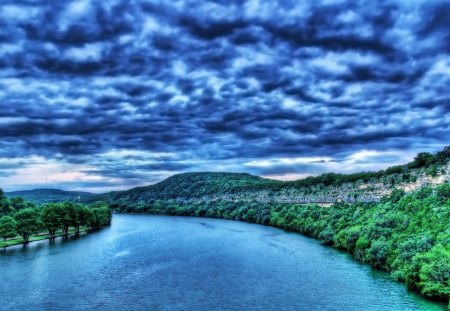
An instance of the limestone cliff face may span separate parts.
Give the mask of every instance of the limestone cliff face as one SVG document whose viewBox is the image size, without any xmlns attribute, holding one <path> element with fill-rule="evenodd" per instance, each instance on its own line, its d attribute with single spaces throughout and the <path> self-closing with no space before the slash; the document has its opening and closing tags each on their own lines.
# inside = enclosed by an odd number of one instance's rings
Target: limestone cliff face
<svg viewBox="0 0 450 311">
<path fill-rule="evenodd" d="M 450 182 L 450 162 L 446 165 L 441 167 L 440 171 L 437 176 L 431 176 L 426 174 L 422 171 L 418 176 L 416 182 L 406 183 L 402 183 L 397 187 L 404 190 L 408 193 L 427 186 L 433 186 L 441 184 L 445 182 Z"/>
<path fill-rule="evenodd" d="M 322 184 L 319 184 L 305 188 L 300 188 L 288 185 L 280 189 L 274 190 L 242 191 L 233 193 L 219 194 L 209 194 L 194 198 L 181 196 L 175 199 L 176 201 L 186 203 L 190 201 L 205 202 L 229 200 L 236 201 L 255 201 L 263 203 L 288 203 L 299 204 L 316 203 L 328 205 L 337 202 L 375 202 L 380 201 L 382 197 L 388 195 L 395 189 L 402 189 L 408 193 L 424 187 L 437 185 L 446 182 L 450 182 L 450 163 L 439 168 L 439 172 L 434 176 L 428 175 L 424 169 L 413 170 L 409 172 L 408 180 L 399 182 L 398 180 L 404 179 L 404 175 L 393 175 L 380 180 L 359 181 L 327 186 Z"/>
<path fill-rule="evenodd" d="M 114 207 L 130 210 L 137 209 L 143 210 L 156 204 L 175 203 L 195 203 L 223 201 L 249 201 L 265 203 L 317 204 L 328 205 L 338 202 L 377 202 L 397 188 L 409 193 L 424 187 L 432 187 L 445 182 L 450 182 L 450 146 L 435 154 L 419 153 L 412 163 L 390 167 L 384 170 L 376 172 L 363 172 L 348 175 L 329 173 L 294 181 L 279 181 L 267 179 L 243 173 L 197 172 L 178 174 L 156 184 L 115 193 L 107 194 L 103 196 Z"/>
</svg>

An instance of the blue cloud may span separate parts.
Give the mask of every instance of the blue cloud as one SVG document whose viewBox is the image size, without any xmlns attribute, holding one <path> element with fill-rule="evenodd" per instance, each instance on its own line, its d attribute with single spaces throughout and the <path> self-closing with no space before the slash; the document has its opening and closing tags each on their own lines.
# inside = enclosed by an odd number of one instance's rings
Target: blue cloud
<svg viewBox="0 0 450 311">
<path fill-rule="evenodd" d="M 325 156 L 341 161 L 362 150 L 393 150 L 398 152 L 394 159 L 401 160 L 401 152 L 433 151 L 448 143 L 450 136 L 450 96 L 447 89 L 450 84 L 450 7 L 446 1 L 417 1 L 413 3 L 393 0 L 368 4 L 363 1 L 318 1 L 314 2 L 280 1 L 138 1 L 110 0 L 55 1 L 5 0 L 0 5 L 0 159 L 42 157 L 48 160 L 83 165 L 81 173 L 110 180 L 86 181 L 86 189 L 95 185 L 133 185 L 153 182 L 171 173 L 186 171 L 223 169 L 261 174 L 317 174 L 331 168 L 321 163 L 299 165 L 274 164 L 264 168 L 244 166 L 248 160 Z M 114 166 L 96 159 L 114 150 L 133 150 L 173 154 L 177 156 L 130 163 L 123 157 L 110 158 Z M 22 169 L 0 167 L 0 176 L 19 174 Z M 386 158 L 385 166 L 389 165 L 392 158 Z M 1 181 L 7 187 L 9 182 L 6 178 Z"/>
</svg>

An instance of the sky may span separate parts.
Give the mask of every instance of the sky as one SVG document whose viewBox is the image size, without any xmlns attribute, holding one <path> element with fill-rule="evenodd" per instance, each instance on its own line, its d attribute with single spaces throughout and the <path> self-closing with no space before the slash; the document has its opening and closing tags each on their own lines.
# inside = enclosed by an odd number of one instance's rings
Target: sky
<svg viewBox="0 0 450 311">
<path fill-rule="evenodd" d="M 101 192 L 151 184 L 177 173 L 199 171 L 245 172 L 265 177 L 288 180 L 329 172 L 346 173 L 377 170 L 412 160 L 417 152 L 435 152 L 450 143 L 450 1 L 389 0 L 385 1 L 325 0 L 320 1 L 222 0 L 98 0 L 2 0 L 0 4 L 0 187 L 7 191 L 42 187 Z"/>
</svg>

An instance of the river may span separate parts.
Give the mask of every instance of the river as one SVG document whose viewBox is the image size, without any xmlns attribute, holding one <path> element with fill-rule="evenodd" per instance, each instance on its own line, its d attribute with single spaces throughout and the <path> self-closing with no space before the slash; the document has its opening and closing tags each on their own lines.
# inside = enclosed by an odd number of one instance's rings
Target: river
<svg viewBox="0 0 450 311">
<path fill-rule="evenodd" d="M 405 285 L 390 280 L 387 274 L 373 269 L 354 260 L 348 254 L 321 245 L 315 240 L 279 229 L 241 222 L 199 218 L 115 214 L 111 226 L 94 233 L 66 240 L 59 239 L 52 244 L 48 240 L 31 243 L 28 247 L 17 246 L 11 247 L 0 253 L 0 310 L 208 310 L 362 310 L 366 311 L 375 310 L 446 310 L 443 305 L 431 302 L 405 289 Z"/>
</svg>

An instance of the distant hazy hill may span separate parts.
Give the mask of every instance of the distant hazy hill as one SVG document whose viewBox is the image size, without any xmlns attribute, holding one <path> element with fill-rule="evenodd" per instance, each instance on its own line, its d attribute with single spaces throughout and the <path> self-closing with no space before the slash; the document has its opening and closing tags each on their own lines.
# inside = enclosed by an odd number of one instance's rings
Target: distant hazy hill
<svg viewBox="0 0 450 311">
<path fill-rule="evenodd" d="M 367 202 L 379 201 L 382 197 L 389 194 L 395 189 L 402 189 L 408 192 L 425 187 L 443 183 L 450 180 L 450 147 L 447 147 L 435 154 L 423 153 L 418 154 L 413 162 L 404 165 L 394 166 L 382 171 L 372 172 L 363 172 L 349 175 L 329 173 L 315 177 L 311 177 L 294 181 L 277 181 L 240 173 L 210 173 L 206 172 L 178 174 L 156 184 L 102 195 L 102 198 L 108 200 L 114 207 L 126 210 L 142 209 L 167 200 L 181 203 L 194 200 L 198 202 L 231 201 L 254 201 L 264 203 L 332 203 L 340 201 L 347 202 L 354 202 L 358 201 Z"/>
<path fill-rule="evenodd" d="M 38 203 L 57 202 L 66 201 L 83 202 L 91 200 L 98 195 L 87 192 L 71 191 L 67 191 L 56 189 L 35 189 L 33 190 L 28 190 L 9 192 L 5 192 L 5 196 L 9 198 L 17 197 L 21 197 L 28 200 Z"/>
</svg>

